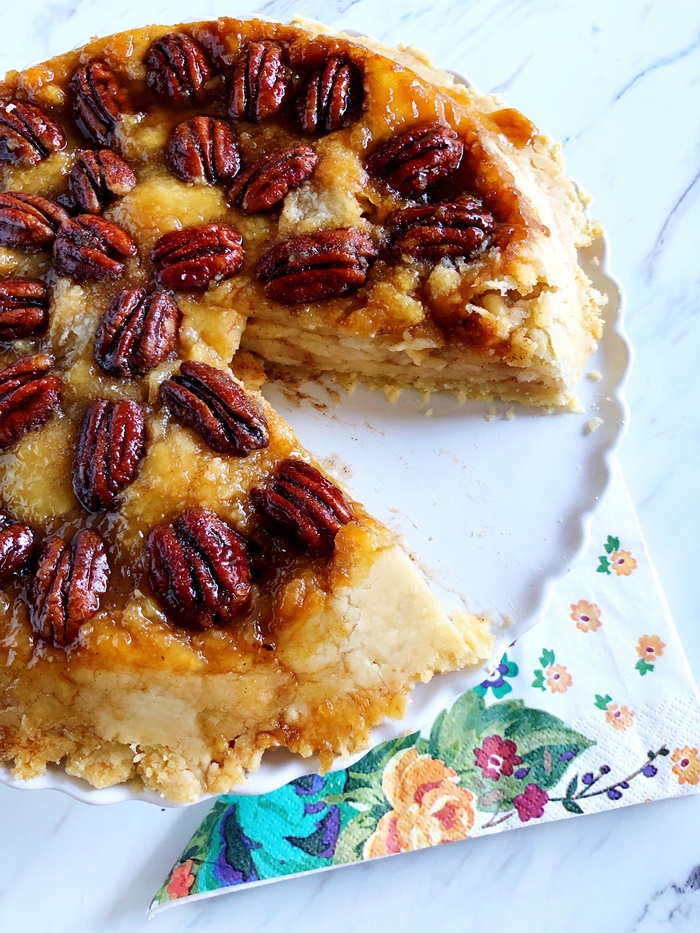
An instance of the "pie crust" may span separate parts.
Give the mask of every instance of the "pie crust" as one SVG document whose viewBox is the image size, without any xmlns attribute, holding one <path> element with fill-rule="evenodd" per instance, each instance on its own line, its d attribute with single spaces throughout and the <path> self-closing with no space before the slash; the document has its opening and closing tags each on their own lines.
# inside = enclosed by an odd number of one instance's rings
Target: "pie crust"
<svg viewBox="0 0 700 933">
<path fill-rule="evenodd" d="M 309 22 L 221 21 L 137 30 L 93 41 L 81 49 L 5 78 L 0 99 L 29 102 L 60 124 L 68 143 L 28 164 L 9 156 L 0 165 L 2 191 L 52 198 L 69 206 L 67 179 L 81 151 L 105 148 L 75 123 L 75 72 L 94 61 L 104 63 L 131 99 L 112 126 L 109 147 L 120 154 L 136 177 L 101 209 L 101 216 L 123 228 L 137 245 L 117 280 L 76 277 L 50 250 L 0 246 L 0 276 L 41 281 L 50 292 L 47 330 L 2 344 L 2 366 L 36 353 L 52 353 L 62 386 L 60 404 L 49 419 L 20 435 L 0 455 L 2 506 L 41 539 L 58 534 L 67 539 L 86 526 L 103 537 L 112 572 L 96 612 L 67 647 L 40 637 L 30 623 L 30 569 L 5 581 L 0 596 L 0 754 L 22 779 L 37 776 L 52 762 L 99 787 L 134 779 L 177 802 L 228 791 L 259 765 L 264 750 L 278 745 L 305 756 L 317 754 L 323 766 L 368 744 L 371 728 L 387 716 L 401 718 L 414 683 L 485 660 L 491 643 L 486 620 L 466 613 L 448 615 L 392 535 L 353 501 L 355 519 L 339 528 L 331 553 L 319 557 L 289 546 L 272 570 L 264 565 L 274 534 L 262 531 L 249 493 L 269 484 L 284 460 L 315 461 L 259 392 L 266 375 L 289 380 L 329 375 L 347 386 L 358 379 L 391 392 L 408 386 L 552 407 L 567 406 L 600 331 L 600 298 L 578 265 L 576 252 L 601 233 L 584 215 L 586 199 L 564 173 L 560 149 L 517 112 L 438 71 L 416 49 L 391 50 L 365 39 L 354 40 Z M 180 317 L 175 348 L 155 364 L 130 378 L 105 372 L 95 361 L 95 334 L 106 309 L 125 285 L 152 288 L 155 275 L 171 291 L 173 283 L 151 251 L 167 232 L 214 224 L 229 224 L 242 238 L 243 264 L 205 289 L 175 288 Z M 249 603 L 237 621 L 200 631 L 184 628 L 167 615 L 145 572 L 143 544 L 150 530 L 195 507 L 209 509 L 260 550 Z M 455 172 L 435 184 L 448 202 L 468 190 L 494 219 L 493 238 L 471 254 L 428 261 L 397 251 L 388 238 L 392 212 L 435 201 L 438 196 L 402 197 L 367 169 L 369 156 L 387 141 L 422 123 L 447 127 L 464 143 L 464 153 Z M 222 180 L 231 165 L 219 158 L 216 184 L 183 182 L 165 159 L 177 125 L 203 115 L 230 122 L 244 169 L 281 148 L 313 147 L 316 169 L 269 211 L 246 214 Z M 225 108 L 237 56 L 260 39 L 280 44 L 296 96 L 331 59 L 351 68 L 349 114 L 328 132 L 301 131 L 291 95 L 272 117 L 231 119 Z M 216 452 L 201 434 L 178 422 L 162 403 L 159 388 L 188 359 L 234 375 L 267 420 L 269 444 L 239 457 Z M 88 514 L 78 501 L 71 478 L 79 427 L 89 402 L 133 398 L 145 411 L 148 447 L 134 478 L 106 510 Z M 340 293 L 293 303 L 274 300 L 259 271 L 267 251 L 290 238 L 351 229 L 370 248 L 341 271 L 356 283 Z M 207 63 L 189 101 L 178 99 L 181 88 L 167 72 L 145 68 L 154 43 L 173 33 L 196 44 Z M 337 119 L 319 105 L 312 118 Z M 325 271 L 311 287 L 329 289 Z"/>
</svg>

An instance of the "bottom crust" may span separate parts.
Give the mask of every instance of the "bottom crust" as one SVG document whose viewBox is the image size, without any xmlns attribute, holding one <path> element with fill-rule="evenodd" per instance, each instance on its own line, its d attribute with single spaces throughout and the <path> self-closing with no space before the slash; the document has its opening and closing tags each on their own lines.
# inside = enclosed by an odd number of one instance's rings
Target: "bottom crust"
<svg viewBox="0 0 700 933">
<path fill-rule="evenodd" d="M 402 718 L 411 688 L 419 681 L 428 682 L 434 674 L 476 664 L 488 657 L 491 640 L 485 620 L 465 613 L 449 618 L 399 546 L 393 545 L 382 549 L 360 578 L 334 590 L 294 635 L 304 650 L 284 676 L 199 671 L 107 670 L 79 664 L 12 664 L 11 652 L 0 676 L 0 757 L 13 762 L 13 775 L 26 780 L 44 773 L 48 763 L 63 762 L 66 772 L 101 788 L 133 779 L 177 803 L 191 802 L 205 793 L 223 794 L 245 779 L 246 772 L 258 769 L 264 750 L 281 745 L 305 757 L 317 754 L 323 767 L 328 769 L 336 756 L 346 756 L 368 746 L 371 729 L 386 717 Z"/>
</svg>

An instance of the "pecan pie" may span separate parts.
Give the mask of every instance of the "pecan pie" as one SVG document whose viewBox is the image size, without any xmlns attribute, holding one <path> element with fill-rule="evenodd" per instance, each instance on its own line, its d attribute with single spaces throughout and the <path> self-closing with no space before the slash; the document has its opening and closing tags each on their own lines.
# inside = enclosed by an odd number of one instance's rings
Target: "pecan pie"
<svg viewBox="0 0 700 933">
<path fill-rule="evenodd" d="M 521 115 L 434 70 L 420 55 L 328 33 L 316 24 L 223 20 L 126 32 L 4 78 L 0 90 L 0 756 L 20 778 L 40 774 L 52 761 L 99 787 L 134 779 L 178 802 L 231 789 L 275 745 L 320 758 L 323 767 L 366 744 L 371 728 L 386 716 L 401 717 L 413 684 L 486 658 L 491 640 L 484 620 L 465 613 L 449 617 L 393 537 L 325 473 L 259 391 L 266 374 L 287 379 L 328 373 L 344 382 L 355 379 L 388 388 L 408 386 L 565 407 L 599 333 L 599 298 L 577 264 L 576 251 L 600 232 L 584 216 L 582 198 L 563 172 L 559 150 Z"/>
</svg>

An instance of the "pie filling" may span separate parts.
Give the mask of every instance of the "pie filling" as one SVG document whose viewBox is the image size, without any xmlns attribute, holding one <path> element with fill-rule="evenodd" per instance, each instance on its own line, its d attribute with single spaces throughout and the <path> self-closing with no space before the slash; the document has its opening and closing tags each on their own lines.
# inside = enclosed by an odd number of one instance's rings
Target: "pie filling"
<svg viewBox="0 0 700 933">
<path fill-rule="evenodd" d="M 585 217 L 583 198 L 564 174 L 559 150 L 521 115 L 431 69 L 417 53 L 398 52 L 321 31 L 319 26 L 226 20 L 122 33 L 8 77 L 0 86 L 0 753 L 19 777 L 33 777 L 54 761 L 98 787 L 135 779 L 179 802 L 231 789 L 273 745 L 320 758 L 322 766 L 367 744 L 371 728 L 387 716 L 401 717 L 414 683 L 484 660 L 491 644 L 486 621 L 472 615 L 449 616 L 389 532 L 323 472 L 258 390 L 264 376 L 357 379 L 392 390 L 404 386 L 553 407 L 566 406 L 600 332 L 600 299 L 577 264 L 577 251 L 600 233 Z"/>
</svg>

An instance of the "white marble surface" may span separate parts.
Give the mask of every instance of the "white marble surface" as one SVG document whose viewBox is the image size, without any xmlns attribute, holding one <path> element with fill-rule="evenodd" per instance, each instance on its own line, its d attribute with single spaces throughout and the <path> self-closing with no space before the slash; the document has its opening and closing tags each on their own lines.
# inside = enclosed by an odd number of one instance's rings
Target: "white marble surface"
<svg viewBox="0 0 700 933">
<path fill-rule="evenodd" d="M 413 42 L 428 50 L 441 65 L 465 70 L 481 88 L 497 90 L 553 136 L 563 139 L 571 172 L 595 195 L 595 211 L 611 235 L 615 269 L 629 293 L 628 327 L 638 354 L 629 389 L 633 420 L 619 456 L 694 672 L 700 676 L 700 629 L 697 624 L 697 479 L 700 472 L 700 271 L 697 230 L 700 225 L 700 8 L 694 0 L 588 0 L 498 0 L 406 0 L 392 4 L 369 0 L 271 0 L 265 3 L 177 0 L 26 0 L 6 3 L 0 7 L 0 72 L 66 50 L 91 36 L 146 23 L 258 11 L 283 20 L 298 12 L 341 27 L 363 29 L 390 43 Z M 407 929 L 558 931 L 696 931 L 700 929 L 700 800 L 699 796 L 548 825 L 290 881 L 168 911 L 153 920 L 153 930 L 304 930 Z M 164 811 L 138 803 L 93 809 L 52 792 L 23 793 L 0 787 L 0 930 L 54 933 L 140 931 L 149 899 L 208 807 L 204 804 L 184 811 Z"/>
</svg>

